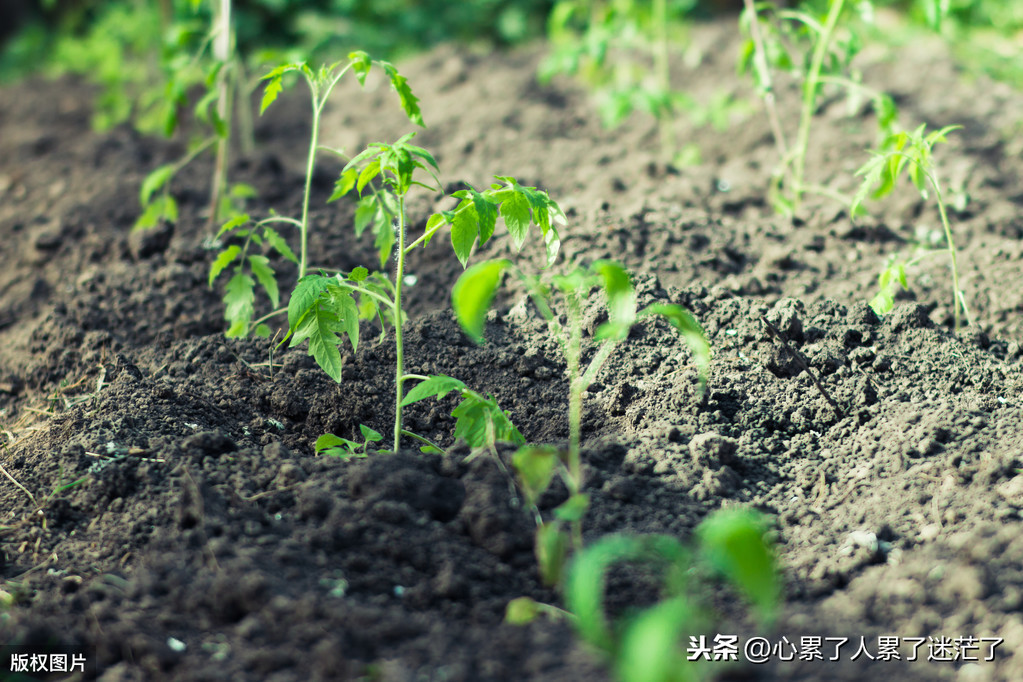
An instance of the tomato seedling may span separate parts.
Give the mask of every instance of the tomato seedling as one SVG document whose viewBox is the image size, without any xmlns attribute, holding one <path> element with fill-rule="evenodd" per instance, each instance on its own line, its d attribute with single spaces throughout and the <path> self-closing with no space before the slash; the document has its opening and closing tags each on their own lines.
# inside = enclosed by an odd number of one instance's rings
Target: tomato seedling
<svg viewBox="0 0 1023 682">
<path fill-rule="evenodd" d="M 827 13 L 823 17 L 804 4 L 799 10 L 788 9 L 770 2 L 758 3 L 753 0 L 745 0 L 745 8 L 740 17 L 740 26 L 749 37 L 740 56 L 739 70 L 751 73 L 757 88 L 764 100 L 780 161 L 772 176 L 769 195 L 772 204 L 779 213 L 793 215 L 798 212 L 805 192 L 813 192 L 848 203 L 848 199 L 834 189 L 805 182 L 805 166 L 811 127 L 824 86 L 837 86 L 847 93 L 850 112 L 856 112 L 864 98 L 870 99 L 881 135 L 892 133 L 898 113 L 891 96 L 865 86 L 852 66 L 852 60 L 860 50 L 862 41 L 858 34 L 843 22 L 849 6 L 844 0 L 829 0 Z M 772 70 L 788 72 L 796 77 L 801 84 L 802 96 L 799 124 L 794 145 L 789 145 L 775 106 L 775 94 Z M 871 21 L 873 4 L 865 0 L 856 4 L 862 18 Z"/>
<path fill-rule="evenodd" d="M 305 63 L 289 63 L 278 66 L 263 76 L 262 80 L 267 81 L 260 109 L 261 114 L 275 101 L 285 87 L 284 77 L 291 72 L 301 74 L 309 87 L 312 102 L 312 127 L 306 165 L 306 171 L 300 219 L 273 214 L 253 224 L 248 214 L 235 215 L 223 225 L 217 235 L 218 239 L 228 235 L 244 239 L 242 245 L 232 244 L 220 252 L 211 267 L 210 285 L 225 268 L 235 262 L 234 275 L 227 285 L 225 297 L 225 316 L 229 323 L 228 336 L 246 336 L 249 332 L 254 314 L 255 282 L 259 281 L 276 311 L 279 303 L 279 289 L 274 271 L 265 255 L 248 255 L 250 245 L 262 246 L 265 242 L 283 257 L 297 264 L 299 280 L 305 275 L 308 264 L 309 209 L 313 175 L 318 151 L 324 148 L 319 144 L 319 131 L 323 110 L 333 89 L 346 73 L 353 70 L 362 86 L 374 65 L 379 66 L 386 74 L 399 97 L 403 110 L 412 122 L 424 126 L 417 100 L 405 80 L 390 62 L 374 60 L 365 52 L 357 51 L 349 54 L 348 62 L 337 62 L 314 71 Z M 299 252 L 298 256 L 272 227 L 275 223 L 297 227 L 299 234 Z M 270 329 L 263 327 L 256 331 L 267 335 Z M 343 157 L 343 151 L 327 149 Z"/>
<path fill-rule="evenodd" d="M 360 267 L 348 273 L 307 275 L 299 280 L 288 306 L 290 346 L 308 339 L 310 355 L 336 382 L 341 380 L 342 361 L 338 347 L 346 336 L 354 349 L 358 346 L 360 319 L 378 319 L 383 334 L 389 326 L 393 328 L 395 347 L 395 411 L 393 451 L 398 452 L 403 434 L 425 440 L 403 430 L 402 409 L 407 405 L 432 395 L 442 396 L 455 389 L 464 400 L 456 411 L 458 433 L 478 444 L 492 438 L 522 439 L 492 398 L 481 396 L 450 377 L 432 377 L 405 373 L 404 344 L 405 313 L 402 307 L 406 259 L 416 248 L 425 247 L 444 226 L 450 227 L 452 249 L 464 268 L 476 244 L 484 245 L 493 235 L 500 216 L 518 248 L 524 244 L 531 223 L 539 226 L 546 249 L 547 263 L 553 263 L 561 244 L 554 222 L 565 222 L 562 210 L 545 192 L 521 185 L 512 177 L 496 176 L 498 182 L 482 192 L 472 187 L 451 194 L 461 202 L 453 209 L 435 214 L 427 220 L 423 234 L 413 240 L 409 238 L 405 199 L 414 186 L 440 192 L 437 163 L 428 151 L 411 143 L 412 133 L 391 144 L 375 143 L 349 161 L 342 171 L 332 198 L 343 196 L 354 190 L 364 198 L 360 206 L 376 230 L 382 265 L 394 254 L 394 276 Z M 423 382 L 406 395 L 404 385 L 408 379 Z M 431 185 L 415 177 L 418 170 L 427 173 L 435 184 Z M 370 186 L 376 179 L 380 182 L 380 188 Z M 355 230 L 361 229 L 358 216 Z"/>
<path fill-rule="evenodd" d="M 679 332 L 687 343 L 697 365 L 701 394 L 705 387 L 711 354 L 709 344 L 701 327 L 687 310 L 675 304 L 654 304 L 638 312 L 635 292 L 628 273 L 621 265 L 611 261 L 597 261 L 587 268 L 579 268 L 567 275 L 554 276 L 550 285 L 523 273 L 508 260 L 491 260 L 472 266 L 457 281 L 452 292 L 452 301 L 457 319 L 468 335 L 479 342 L 482 338 L 486 315 L 505 271 L 511 267 L 526 283 L 536 307 L 547 322 L 549 332 L 558 342 L 566 362 L 566 371 L 569 381 L 569 446 L 566 454 L 549 447 L 525 446 L 513 458 L 530 505 L 546 489 L 558 465 L 571 497 L 555 511 L 555 520 L 546 524 L 538 517 L 537 553 L 546 582 L 556 583 L 569 545 L 561 527 L 564 522 L 571 527 L 572 540 L 577 549 L 581 546 L 581 521 L 588 505 L 588 497 L 581 492 L 584 484 L 581 466 L 581 429 L 583 396 L 616 348 L 626 340 L 631 329 L 639 320 L 654 316 L 662 316 Z M 593 333 L 598 348 L 584 368 L 582 363 L 585 306 L 594 288 L 602 289 L 608 320 Z M 563 313 L 567 322 L 563 323 L 554 308 Z"/>
<path fill-rule="evenodd" d="M 949 254 L 953 288 L 952 297 L 954 328 L 959 331 L 963 318 L 971 324 L 969 311 L 964 293 L 960 285 L 956 248 L 947 213 L 947 209 L 932 153 L 934 145 L 947 141 L 947 134 L 961 127 L 954 124 L 926 134 L 926 125 L 922 124 L 911 132 L 901 131 L 888 137 L 879 151 L 872 152 L 873 157 L 857 171 L 857 175 L 863 176 L 861 187 L 851 203 L 851 212 L 854 217 L 861 213 L 861 203 L 870 195 L 875 199 L 891 194 L 904 170 L 924 200 L 929 199 L 930 190 L 933 190 L 945 237 L 947 253 Z M 905 285 L 904 265 L 901 272 L 896 268 L 894 279 Z M 893 279 L 893 274 L 888 274 L 887 281 L 882 281 L 882 295 Z M 881 303 L 888 304 L 883 298 Z"/>
</svg>

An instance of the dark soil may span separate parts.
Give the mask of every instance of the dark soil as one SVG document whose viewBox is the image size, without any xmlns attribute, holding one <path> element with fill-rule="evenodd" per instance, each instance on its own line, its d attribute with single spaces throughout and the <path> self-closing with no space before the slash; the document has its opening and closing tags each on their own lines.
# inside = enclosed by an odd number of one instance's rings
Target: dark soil
<svg viewBox="0 0 1023 682">
<path fill-rule="evenodd" d="M 1003 638 L 993 662 L 873 662 L 843 649 L 843 662 L 739 664 L 717 672 L 727 679 L 1023 680 L 1023 463 L 1021 94 L 962 73 L 939 41 L 863 54 L 864 80 L 895 95 L 907 126 L 964 124 L 936 154 L 951 195 L 971 197 L 952 214 L 974 327 L 954 333 L 947 260 L 936 255 L 911 272 L 912 291 L 883 322 L 867 307 L 887 255 L 940 228 L 935 207 L 907 189 L 855 225 L 834 201 L 811 199 L 797 221 L 777 217 L 763 197 L 775 150 L 758 101 L 724 133 L 678 121 L 678 138 L 701 146 L 703 164 L 675 169 L 659 155 L 656 126 L 640 116 L 616 131 L 602 131 L 586 95 L 569 81 L 540 87 L 533 78 L 542 49 L 483 55 L 444 47 L 402 65 L 430 126 L 416 141 L 435 152 L 448 188 L 501 173 L 550 191 L 570 215 L 558 270 L 609 256 L 634 270 L 641 303 L 681 302 L 703 323 L 715 351 L 709 390 L 701 400 L 690 355 L 667 325 L 646 322 L 614 356 L 585 400 L 584 457 L 592 508 L 585 525 L 587 542 L 612 532 L 669 533 L 686 540 L 708 512 L 744 504 L 772 515 L 786 587 L 784 613 L 772 632 L 758 630 L 726 589 L 710 597 L 721 606 L 718 632 L 781 637 L 836 636 L 876 643 L 878 636 Z M 454 445 L 443 458 L 409 451 L 347 463 L 313 454 L 312 442 L 326 431 L 353 438 L 362 422 L 386 433 L 392 414 L 393 349 L 366 338 L 335 385 L 300 348 L 271 354 L 266 340 L 225 340 L 219 290 L 208 288 L 207 164 L 187 169 L 173 186 L 183 208 L 178 225 L 133 235 L 139 183 L 151 168 L 181 156 L 184 146 L 141 138 L 126 127 L 99 136 L 89 130 L 90 89 L 64 79 L 6 87 L 0 99 L 0 421 L 3 431 L 0 488 L 0 574 L 14 603 L 0 613 L 0 642 L 84 644 L 103 680 L 574 680 L 607 679 L 606 669 L 563 622 L 503 625 L 506 603 L 522 595 L 561 605 L 560 595 L 541 586 L 532 551 L 533 523 L 496 460 Z M 513 289 L 488 327 L 486 346 L 475 347 L 454 324 L 446 293 L 462 269 L 440 239 L 410 265 L 409 372 L 445 372 L 497 397 L 529 441 L 563 443 L 568 436 L 565 364 L 532 308 Z M 232 175 L 262 192 L 250 212 L 298 213 L 308 126 L 307 95 L 297 90 L 259 120 L 257 156 L 236 162 Z M 818 118 L 807 168 L 815 182 L 850 191 L 875 135 L 868 109 L 847 118 L 843 103 L 826 101 Z M 391 91 L 373 80 L 368 92 L 342 87 L 324 125 L 325 142 L 350 150 L 409 131 Z M 326 161 L 316 176 L 311 252 L 317 266 L 345 269 L 375 261 L 371 244 L 352 242 L 350 203 L 325 204 L 338 168 Z M 693 38 L 705 51 L 700 69 L 677 72 L 687 91 L 704 98 L 723 88 L 750 98 L 748 85 L 734 78 L 735 41 L 732 23 L 700 26 Z M 409 428 L 450 447 L 453 404 L 423 402 L 408 411 Z M 760 318 L 770 319 L 810 363 L 838 410 L 766 329 Z M 611 591 L 616 606 L 650 603 L 649 582 L 622 578 Z M 409 205 L 417 225 L 447 203 L 423 194 Z M 497 238 L 475 260 L 508 253 L 508 240 Z M 287 291 L 295 270 L 276 260 Z"/>
</svg>

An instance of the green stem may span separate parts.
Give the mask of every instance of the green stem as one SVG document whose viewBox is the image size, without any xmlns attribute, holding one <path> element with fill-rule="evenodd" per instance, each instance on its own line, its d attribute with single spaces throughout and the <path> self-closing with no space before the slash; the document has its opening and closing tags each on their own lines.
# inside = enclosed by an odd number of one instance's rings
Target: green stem
<svg viewBox="0 0 1023 682">
<path fill-rule="evenodd" d="M 803 102 L 797 139 L 794 163 L 792 195 L 793 213 L 798 210 L 801 199 L 803 181 L 805 169 L 805 159 L 808 147 L 810 127 L 815 110 L 817 90 L 820 83 L 820 74 L 823 62 L 844 6 L 844 0 L 831 0 L 827 17 L 821 33 L 815 45 L 810 68 L 803 86 Z"/>
<path fill-rule="evenodd" d="M 653 5 L 654 16 L 657 24 L 657 43 L 654 56 L 658 85 L 665 98 L 670 95 L 671 89 L 668 28 L 667 0 L 654 0 Z M 670 111 L 660 113 L 657 117 L 663 145 L 669 157 L 674 155 L 676 146 Z"/>
<path fill-rule="evenodd" d="M 396 357 L 396 392 L 394 438 L 394 452 L 398 454 L 402 432 L 402 410 L 404 371 L 403 325 L 401 304 L 405 261 L 405 212 L 404 195 L 399 195 L 398 200 L 398 247 L 396 253 L 395 293 L 393 306 L 395 331 Z"/>
<path fill-rule="evenodd" d="M 950 256 L 953 282 L 953 295 L 954 329 L 959 332 L 961 324 L 960 310 L 966 316 L 968 325 L 970 323 L 969 312 L 966 308 L 963 295 L 960 288 L 957 261 L 957 251 L 954 241 L 940 187 L 936 175 L 932 172 L 928 172 L 928 177 L 935 191 L 936 198 Z"/>
<path fill-rule="evenodd" d="M 428 439 L 424 437 L 414 433 L 407 430 L 402 430 L 401 434 L 405 436 L 410 437 L 438 450 L 442 453 L 445 453 L 445 450 L 439 446 Z"/>
<path fill-rule="evenodd" d="M 299 280 L 305 275 L 308 258 L 308 217 L 312 180 L 318 143 L 319 120 L 322 110 L 322 103 L 319 99 L 317 89 L 311 84 L 313 112 L 311 139 L 308 155 L 300 225 L 300 259 L 298 275 Z"/>
</svg>

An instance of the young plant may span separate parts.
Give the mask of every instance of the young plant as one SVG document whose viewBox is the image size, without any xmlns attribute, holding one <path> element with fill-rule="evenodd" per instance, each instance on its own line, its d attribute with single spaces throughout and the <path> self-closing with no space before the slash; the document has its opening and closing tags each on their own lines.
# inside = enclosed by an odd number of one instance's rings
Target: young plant
<svg viewBox="0 0 1023 682">
<path fill-rule="evenodd" d="M 231 0 L 211 0 L 212 8 L 211 26 L 195 54 L 187 53 L 195 32 L 189 25 L 177 25 L 167 61 L 167 81 L 163 94 L 162 125 L 164 134 L 169 137 L 177 130 L 180 109 L 188 104 L 188 90 L 201 84 L 207 90 L 195 106 L 195 118 L 210 127 L 212 132 L 208 137 L 192 144 L 189 152 L 179 161 L 157 167 L 145 178 L 140 191 L 140 200 L 143 210 L 133 229 L 146 229 L 154 227 L 162 221 L 176 222 L 178 217 L 177 204 L 170 192 L 170 184 L 175 175 L 195 159 L 211 148 L 217 149 L 211 186 L 208 224 L 212 224 L 242 210 L 245 200 L 255 195 L 255 190 L 244 184 L 228 185 L 227 171 L 233 124 L 236 117 L 243 124 L 252 117 L 244 105 L 234 112 L 234 101 L 246 102 L 250 91 L 246 81 L 244 65 L 236 53 L 231 21 Z M 199 10 L 202 0 L 188 0 L 192 12 Z"/>
<path fill-rule="evenodd" d="M 313 173 L 320 145 L 319 134 L 322 112 L 333 89 L 346 73 L 353 70 L 362 86 L 374 64 L 383 69 L 399 97 L 403 109 L 411 122 L 424 126 L 418 102 L 404 79 L 390 62 L 374 60 L 363 51 L 349 53 L 348 63 L 337 62 L 314 72 L 307 64 L 291 63 L 278 66 L 261 78 L 267 82 L 261 104 L 260 113 L 264 112 L 277 98 L 285 86 L 284 79 L 288 73 L 300 73 L 310 89 L 312 104 L 312 129 L 307 157 L 305 182 L 300 220 L 275 214 L 254 223 L 247 214 L 236 215 L 224 224 L 217 235 L 218 239 L 228 235 L 244 239 L 242 246 L 228 245 L 215 260 L 210 271 L 210 285 L 223 270 L 233 263 L 235 274 L 228 283 L 225 298 L 225 316 L 229 323 L 228 336 L 245 336 L 254 325 L 258 333 L 268 333 L 268 328 L 251 324 L 254 316 L 255 280 L 246 271 L 251 272 L 262 286 L 275 310 L 280 302 L 276 275 L 265 256 L 247 254 L 250 245 L 262 246 L 264 242 L 286 259 L 297 264 L 299 280 L 305 276 L 308 264 L 309 208 Z M 295 254 L 284 239 L 272 228 L 273 224 L 286 224 L 297 228 L 299 233 L 299 256 Z M 339 150 L 327 149 L 343 157 Z"/>
<path fill-rule="evenodd" d="M 805 181 L 805 165 L 811 127 L 824 86 L 835 86 L 846 90 L 850 113 L 857 111 L 864 98 L 871 100 L 881 135 L 891 134 L 898 112 L 891 97 L 862 84 L 859 74 L 850 65 L 861 46 L 860 36 L 842 22 L 849 6 L 844 0 L 829 0 L 827 14 L 819 16 L 807 2 L 801 9 L 793 10 L 768 2 L 759 4 L 753 0 L 745 0 L 745 8 L 740 17 L 740 27 L 749 35 L 739 59 L 739 72 L 750 72 L 764 101 L 780 161 L 772 176 L 769 194 L 772 203 L 779 214 L 794 215 L 799 210 L 804 193 L 813 192 L 848 202 L 846 198 L 832 188 L 810 184 Z M 772 70 L 788 72 L 800 82 L 802 93 L 800 117 L 795 143 L 789 145 L 775 105 L 775 94 Z M 856 4 L 862 18 L 869 21 L 872 15 L 872 3 L 864 0 Z"/>
<path fill-rule="evenodd" d="M 383 441 L 384 435 L 360 423 L 359 428 L 364 441 L 360 443 L 331 434 L 324 434 L 317 439 L 314 446 L 316 454 L 323 454 L 343 459 L 364 458 L 369 455 L 369 444 Z"/>
<path fill-rule="evenodd" d="M 952 277 L 952 298 L 954 327 L 958 331 L 964 318 L 970 324 L 970 315 L 963 290 L 960 285 L 956 249 L 941 185 L 934 165 L 932 153 L 934 145 L 946 141 L 948 133 L 961 127 L 953 125 L 925 134 L 926 126 L 922 124 L 911 132 L 902 131 L 889 136 L 879 151 L 872 152 L 873 157 L 857 171 L 857 175 L 863 176 L 861 187 L 851 203 L 851 212 L 854 217 L 861 213 L 861 205 L 868 195 L 878 198 L 888 195 L 893 191 L 900 176 L 905 171 L 924 200 L 929 199 L 930 191 L 933 190 L 943 228 Z M 904 265 L 901 271 L 896 269 L 894 279 L 905 285 Z M 889 273 L 887 280 L 882 282 L 882 294 L 893 278 Z"/>
<path fill-rule="evenodd" d="M 545 524 L 538 515 L 537 552 L 544 580 L 552 585 L 558 581 L 568 549 L 568 539 L 562 524 L 570 525 L 572 541 L 577 550 L 581 547 L 581 521 L 588 505 L 588 497 L 582 491 L 584 483 L 581 464 L 581 429 L 583 396 L 615 349 L 626 340 L 631 329 L 638 321 L 651 316 L 662 316 L 679 331 L 689 346 L 697 365 L 701 394 L 705 387 L 711 352 L 703 330 L 687 310 L 675 304 L 654 304 L 637 313 L 636 297 L 628 272 L 612 261 L 597 261 L 588 268 L 580 268 L 567 275 L 554 276 L 550 286 L 513 268 L 529 287 L 532 299 L 548 324 L 548 331 L 558 342 L 566 362 L 566 371 L 569 381 L 569 444 L 567 454 L 548 447 L 525 446 L 513 458 L 530 506 L 545 491 L 558 467 L 569 491 L 569 499 L 554 512 L 555 520 Z M 457 281 L 452 292 L 452 300 L 457 319 L 467 334 L 477 341 L 481 342 L 486 315 L 505 270 L 513 266 L 509 260 L 492 260 L 472 266 Z M 584 368 L 582 360 L 585 306 L 594 288 L 602 288 L 608 320 L 593 333 L 598 348 Z M 562 308 L 567 322 L 562 323 L 554 307 Z"/>
<path fill-rule="evenodd" d="M 412 133 L 391 144 L 375 143 L 347 163 L 338 181 L 334 197 L 343 196 L 354 189 L 366 199 L 373 215 L 387 216 L 375 223 L 382 264 L 387 262 L 393 253 L 395 264 L 393 277 L 381 272 L 371 273 L 363 266 L 348 273 L 308 275 L 299 280 L 288 306 L 290 346 L 309 340 L 309 353 L 334 380 L 340 382 L 342 365 L 339 348 L 345 336 L 357 350 L 360 319 L 378 319 L 383 332 L 393 326 L 395 347 L 395 410 L 393 451 L 398 452 L 403 434 L 426 440 L 403 430 L 402 410 L 405 406 L 430 396 L 443 396 L 453 390 L 459 392 L 464 400 L 456 411 L 458 433 L 478 444 L 497 437 L 521 441 L 521 437 L 492 398 L 470 391 L 462 382 L 446 377 L 405 373 L 404 327 L 406 318 L 402 305 L 406 259 L 416 248 L 425 247 L 442 228 L 449 225 L 452 248 L 464 268 L 476 243 L 485 244 L 495 232 L 498 217 L 502 218 L 517 247 L 523 246 L 531 223 L 540 227 L 549 265 L 557 254 L 561 242 L 553 222 L 565 221 L 560 207 L 544 192 L 520 185 L 514 178 L 497 176 L 498 182 L 482 192 L 472 187 L 452 193 L 460 202 L 454 209 L 435 214 L 427 220 L 423 234 L 414 240 L 408 235 L 407 194 L 416 186 L 439 192 L 436 161 L 427 150 L 411 144 Z M 436 184 L 430 185 L 416 178 L 417 170 L 427 173 Z M 407 394 L 404 387 L 407 380 L 423 382 Z M 381 187 L 370 187 L 376 179 Z"/>
<path fill-rule="evenodd" d="M 565 595 L 567 608 L 574 616 L 574 625 L 584 640 L 599 651 L 613 667 L 617 679 L 627 682 L 674 682 L 705 679 L 709 655 L 701 656 L 698 638 L 692 634 L 704 631 L 709 616 L 700 599 L 702 584 L 694 579 L 694 567 L 704 566 L 721 575 L 750 602 L 759 621 L 767 625 L 774 620 L 781 589 L 772 549 L 765 537 L 765 522 L 754 512 L 733 509 L 717 511 L 698 527 L 695 554 L 673 537 L 616 535 L 603 538 L 581 552 L 573 562 L 566 584 Z M 613 627 L 604 608 L 605 578 L 611 566 L 620 563 L 633 563 L 660 571 L 662 577 L 662 597 L 655 605 L 630 615 Z M 688 634 L 690 646 L 684 650 L 680 644 Z"/>
<path fill-rule="evenodd" d="M 541 65 L 538 73 L 541 82 L 547 82 L 557 74 L 577 76 L 593 91 L 603 123 L 608 128 L 618 127 L 636 110 L 651 114 L 658 123 L 663 148 L 672 155 L 693 154 L 694 150 L 678 150 L 672 126 L 678 110 L 688 111 L 697 125 L 707 122 L 726 125 L 735 109 L 734 102 L 719 97 L 707 105 L 672 87 L 670 63 L 673 44 L 685 43 L 685 26 L 683 17 L 697 5 L 695 0 L 645 2 L 638 0 L 605 0 L 594 2 L 579 0 L 561 0 L 555 4 L 548 21 L 548 38 L 553 47 L 552 53 Z"/>
</svg>

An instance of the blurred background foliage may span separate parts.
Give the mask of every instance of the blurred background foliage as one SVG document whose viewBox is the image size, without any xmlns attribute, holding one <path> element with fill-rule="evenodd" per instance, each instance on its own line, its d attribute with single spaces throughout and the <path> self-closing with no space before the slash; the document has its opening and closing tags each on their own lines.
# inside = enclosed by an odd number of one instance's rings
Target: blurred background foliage
<svg viewBox="0 0 1023 682">
<path fill-rule="evenodd" d="M 0 5 L 0 81 L 10 82 L 36 72 L 49 75 L 78 74 L 100 85 L 95 123 L 100 130 L 130 119 L 141 131 L 161 131 L 160 101 L 169 99 L 163 84 L 175 74 L 179 88 L 190 58 L 199 68 L 200 55 L 209 36 L 210 0 L 1 0 Z M 552 11 L 566 0 L 234 0 L 232 12 L 238 53 L 254 75 L 266 65 L 286 60 L 332 60 L 344 57 L 352 49 L 363 49 L 376 57 L 393 60 L 443 42 L 477 43 L 503 48 L 546 36 Z M 873 5 L 893 9 L 904 19 L 900 36 L 889 36 L 892 41 L 911 40 L 915 30 L 937 30 L 947 37 L 967 66 L 1023 87 L 1023 60 L 1019 59 L 1023 36 L 1023 0 L 876 0 Z M 724 13 L 738 13 L 744 0 L 668 0 L 671 15 L 684 22 Z M 814 10 L 826 10 L 828 0 L 811 0 L 807 3 L 781 0 L 780 5 L 808 4 Z M 591 0 L 607 5 L 617 0 Z M 628 0 L 636 8 L 644 3 Z"/>
</svg>

